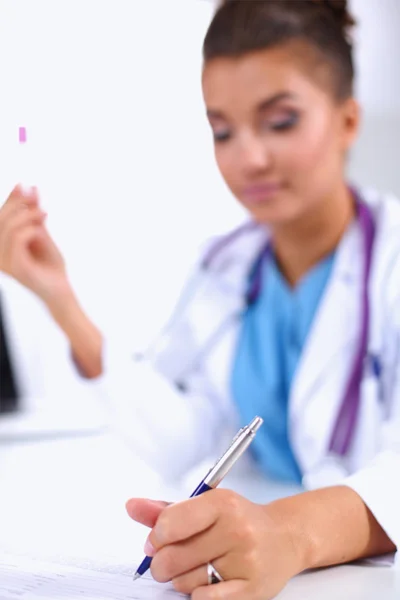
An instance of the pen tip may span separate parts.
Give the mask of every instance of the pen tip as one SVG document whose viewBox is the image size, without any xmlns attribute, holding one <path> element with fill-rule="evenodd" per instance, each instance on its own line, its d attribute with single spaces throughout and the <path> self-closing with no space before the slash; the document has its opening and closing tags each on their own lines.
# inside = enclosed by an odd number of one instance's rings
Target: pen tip
<svg viewBox="0 0 400 600">
<path fill-rule="evenodd" d="M 139 573 L 135 573 L 135 575 L 133 577 L 133 581 L 135 581 L 140 578 L 140 574 Z"/>
</svg>

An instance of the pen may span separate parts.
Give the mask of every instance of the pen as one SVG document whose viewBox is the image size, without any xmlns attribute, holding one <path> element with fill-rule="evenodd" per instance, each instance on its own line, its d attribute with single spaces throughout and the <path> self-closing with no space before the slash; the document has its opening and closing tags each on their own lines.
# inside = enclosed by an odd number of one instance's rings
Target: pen
<svg viewBox="0 0 400 600">
<path fill-rule="evenodd" d="M 257 416 L 252 420 L 250 424 L 239 430 L 228 449 L 209 471 L 191 495 L 190 498 L 198 496 L 205 492 L 209 491 L 216 488 L 249 446 L 255 437 L 256 433 L 263 423 L 263 419 Z M 150 568 L 152 557 L 146 556 L 138 568 L 134 576 L 134 581 L 140 577 Z"/>
</svg>

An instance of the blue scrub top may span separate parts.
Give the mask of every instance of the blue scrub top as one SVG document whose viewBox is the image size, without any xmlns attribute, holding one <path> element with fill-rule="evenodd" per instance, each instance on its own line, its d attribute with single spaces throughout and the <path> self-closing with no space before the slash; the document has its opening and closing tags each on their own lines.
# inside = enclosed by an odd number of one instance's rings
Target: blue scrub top
<svg viewBox="0 0 400 600">
<path fill-rule="evenodd" d="M 261 292 L 257 300 L 246 311 L 243 318 L 233 365 L 231 381 L 232 394 L 243 425 L 249 423 L 257 414 L 265 420 L 251 446 L 251 451 L 263 471 L 268 477 L 290 483 L 301 483 L 302 475 L 291 448 L 288 436 L 288 403 L 291 387 L 298 363 L 313 321 L 331 273 L 334 262 L 334 254 L 327 257 L 306 274 L 294 289 L 290 288 L 272 255 L 264 261 L 263 267 Z"/>
</svg>

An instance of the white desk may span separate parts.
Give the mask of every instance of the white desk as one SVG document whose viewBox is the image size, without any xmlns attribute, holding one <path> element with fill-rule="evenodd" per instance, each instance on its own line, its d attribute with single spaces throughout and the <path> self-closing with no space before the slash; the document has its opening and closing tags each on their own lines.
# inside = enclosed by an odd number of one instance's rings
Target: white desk
<svg viewBox="0 0 400 600">
<path fill-rule="evenodd" d="M 130 521 L 125 512 L 125 501 L 130 497 L 136 495 L 177 500 L 187 496 L 188 490 L 167 489 L 164 484 L 108 433 L 81 439 L 11 444 L 0 444 L 0 545 L 41 555 L 57 554 L 81 557 L 96 556 L 126 562 L 141 555 L 146 532 L 144 528 Z M 400 574 L 389 568 L 348 566 L 303 575 L 293 580 L 279 597 L 279 600 L 322 600 L 376 600 L 378 595 L 386 600 L 400 600 Z M 248 496 L 255 500 L 277 497 L 282 490 L 265 483 L 254 474 L 245 481 L 238 472 L 229 482 L 237 491 L 248 490 Z"/>
</svg>

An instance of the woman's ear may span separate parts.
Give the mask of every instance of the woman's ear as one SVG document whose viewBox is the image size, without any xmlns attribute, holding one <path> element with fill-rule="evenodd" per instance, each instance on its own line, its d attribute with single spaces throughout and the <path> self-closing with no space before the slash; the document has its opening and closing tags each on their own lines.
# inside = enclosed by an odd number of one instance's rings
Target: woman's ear
<svg viewBox="0 0 400 600">
<path fill-rule="evenodd" d="M 346 153 L 350 150 L 358 136 L 361 125 L 361 106 L 355 98 L 350 98 L 343 103 L 342 112 L 342 131 L 343 149 Z"/>
</svg>

